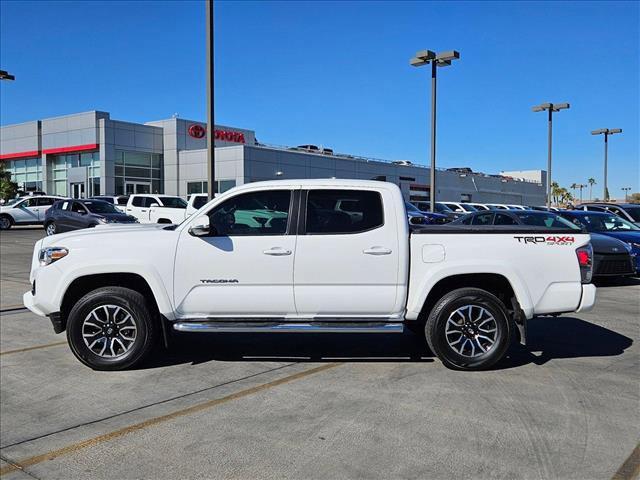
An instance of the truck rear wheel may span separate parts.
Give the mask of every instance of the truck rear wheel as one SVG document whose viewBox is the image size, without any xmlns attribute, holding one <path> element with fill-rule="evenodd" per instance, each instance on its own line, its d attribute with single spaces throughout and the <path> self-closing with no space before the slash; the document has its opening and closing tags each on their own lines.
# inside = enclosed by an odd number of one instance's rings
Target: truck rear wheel
<svg viewBox="0 0 640 480">
<path fill-rule="evenodd" d="M 142 294 L 131 289 L 119 287 L 103 287 L 88 293 L 79 300 L 72 309 L 68 317 L 67 328 L 67 339 L 73 353 L 84 364 L 96 370 L 122 370 L 141 363 L 152 349 L 156 337 L 157 323 Z"/>
<path fill-rule="evenodd" d="M 511 326 L 505 306 L 496 296 L 484 290 L 476 288 L 461 288 L 448 293 L 439 300 L 431 311 L 425 325 L 425 335 L 431 351 L 449 368 L 461 370 L 479 370 L 491 367 L 504 356 L 510 344 Z"/>
</svg>

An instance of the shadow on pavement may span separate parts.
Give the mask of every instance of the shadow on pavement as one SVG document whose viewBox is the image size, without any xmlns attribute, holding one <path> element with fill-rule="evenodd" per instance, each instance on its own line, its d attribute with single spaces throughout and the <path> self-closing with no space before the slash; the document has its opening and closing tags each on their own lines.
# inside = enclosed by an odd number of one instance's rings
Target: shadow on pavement
<svg viewBox="0 0 640 480">
<path fill-rule="evenodd" d="M 433 355 L 429 350 L 425 341 L 420 336 L 407 332 L 400 334 L 277 334 L 269 333 L 247 334 L 224 333 L 212 334 L 181 334 L 174 337 L 169 351 L 158 352 L 142 369 L 187 363 L 197 364 L 212 361 L 265 361 L 288 362 L 433 362 Z M 545 318 L 532 319 L 529 324 L 527 346 L 513 345 L 505 359 L 493 368 L 497 370 L 517 367 L 529 364 L 541 365 L 553 359 L 620 355 L 634 342 L 629 338 L 608 329 L 583 320 L 571 317 Z"/>
<path fill-rule="evenodd" d="M 505 360 L 498 365 L 497 369 L 513 368 L 531 363 L 538 365 L 542 365 L 553 359 L 566 359 L 571 358 L 613 356 L 620 355 L 634 343 L 632 339 L 607 328 L 573 317 L 543 317 L 530 320 L 528 326 L 528 339 L 526 348 L 520 345 L 513 346 Z M 531 352 L 541 352 L 535 354 Z"/>
</svg>

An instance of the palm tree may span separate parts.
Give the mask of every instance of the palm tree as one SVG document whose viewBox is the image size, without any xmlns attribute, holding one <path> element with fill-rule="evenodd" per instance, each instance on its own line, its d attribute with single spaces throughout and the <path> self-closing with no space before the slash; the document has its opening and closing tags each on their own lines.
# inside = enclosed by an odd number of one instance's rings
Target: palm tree
<svg viewBox="0 0 640 480">
<path fill-rule="evenodd" d="M 573 191 L 573 195 L 575 196 L 575 191 L 578 187 L 578 183 L 577 185 L 574 181 L 574 183 L 572 183 L 570 187 Z"/>
<path fill-rule="evenodd" d="M 552 182 L 551 185 L 551 195 L 553 202 L 557 205 L 562 192 L 560 191 L 562 190 L 557 182 Z"/>
<path fill-rule="evenodd" d="M 592 200 L 592 188 L 596 183 L 595 179 L 592 177 L 588 179 L 589 189 L 590 187 L 589 195 L 589 199 Z"/>
</svg>

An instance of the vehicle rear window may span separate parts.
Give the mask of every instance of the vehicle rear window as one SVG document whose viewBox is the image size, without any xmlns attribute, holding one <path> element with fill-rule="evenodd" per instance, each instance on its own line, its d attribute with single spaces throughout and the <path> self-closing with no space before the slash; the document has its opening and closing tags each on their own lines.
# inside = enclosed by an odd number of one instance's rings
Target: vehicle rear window
<svg viewBox="0 0 640 480">
<path fill-rule="evenodd" d="M 580 228 L 571 222 L 555 214 L 544 212 L 513 211 L 514 213 L 524 225 L 552 228 L 569 228 L 579 230 Z"/>
<path fill-rule="evenodd" d="M 208 202 L 208 197 L 203 196 L 199 196 L 194 199 L 193 206 L 195 209 L 199 209 L 203 206 Z"/>
<path fill-rule="evenodd" d="M 623 210 L 632 217 L 635 222 L 640 222 L 640 206 L 636 206 L 630 207 L 625 206 Z"/>
<path fill-rule="evenodd" d="M 306 208 L 306 234 L 327 234 L 358 233 L 378 228 L 384 224 L 382 199 L 378 192 L 359 190 L 309 190 Z"/>
<path fill-rule="evenodd" d="M 125 196 L 121 196 L 117 198 L 117 204 L 120 205 L 126 205 L 128 202 L 129 197 Z"/>
</svg>

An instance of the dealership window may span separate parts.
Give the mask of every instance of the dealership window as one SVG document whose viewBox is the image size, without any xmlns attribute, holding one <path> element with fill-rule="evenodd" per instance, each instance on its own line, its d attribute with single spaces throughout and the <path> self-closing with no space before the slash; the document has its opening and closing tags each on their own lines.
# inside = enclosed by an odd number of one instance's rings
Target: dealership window
<svg viewBox="0 0 640 480">
<path fill-rule="evenodd" d="M 89 192 L 87 196 L 100 195 L 100 163 L 99 152 L 94 152 L 73 153 L 61 155 L 52 155 L 48 156 L 48 162 L 50 174 L 53 182 L 53 194 L 62 196 L 66 196 L 70 194 L 67 190 L 68 179 L 67 174 L 67 170 L 71 168 L 82 167 L 86 167 Z"/>
<path fill-rule="evenodd" d="M 153 153 L 116 150 L 115 167 L 115 195 L 124 195 L 128 191 L 135 193 L 140 192 L 159 194 L 164 192 L 163 183 L 163 155 Z"/>
<path fill-rule="evenodd" d="M 31 158 L 16 160 L 10 160 L 5 162 L 6 168 L 11 174 L 11 180 L 17 183 L 19 189 L 26 191 L 42 190 L 42 168 L 41 159 L 37 157 L 35 158 Z"/>
<path fill-rule="evenodd" d="M 200 193 L 208 193 L 208 181 L 196 181 L 194 182 L 187 182 L 187 195 L 190 195 Z M 216 181 L 217 189 L 217 193 L 223 193 L 232 188 L 236 186 L 236 180 L 220 180 Z"/>
</svg>

